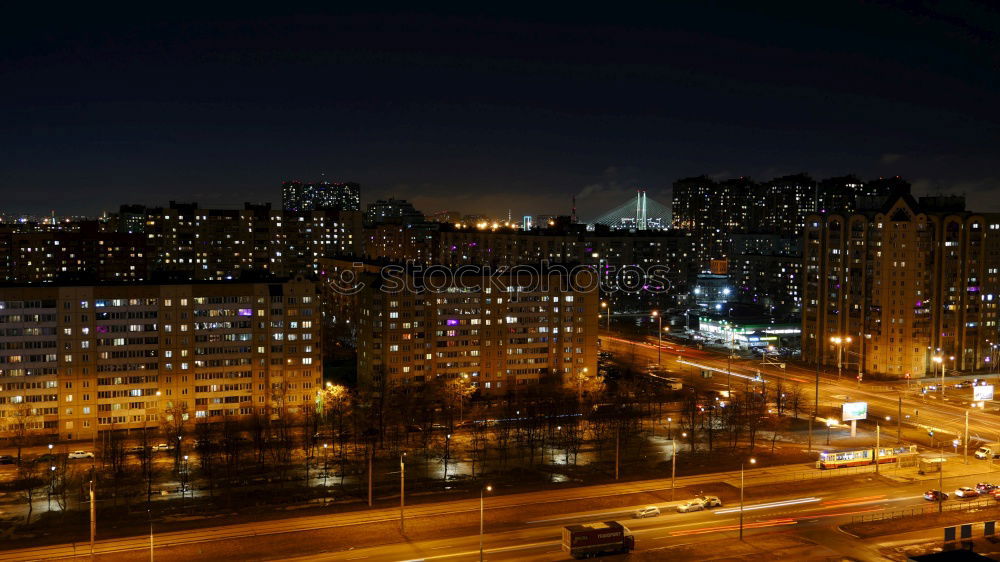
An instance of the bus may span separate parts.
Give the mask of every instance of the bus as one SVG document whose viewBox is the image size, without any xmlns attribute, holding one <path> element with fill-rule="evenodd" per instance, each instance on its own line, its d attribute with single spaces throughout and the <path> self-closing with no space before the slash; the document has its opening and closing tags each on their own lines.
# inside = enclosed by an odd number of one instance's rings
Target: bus
<svg viewBox="0 0 1000 562">
<path fill-rule="evenodd" d="M 816 468 L 825 469 L 832 469 L 855 466 L 873 465 L 875 461 L 875 447 L 837 451 L 825 451 L 820 453 Z M 878 464 L 898 462 L 901 455 L 917 454 L 917 448 L 914 444 L 909 446 L 885 447 L 879 447 Z"/>
</svg>

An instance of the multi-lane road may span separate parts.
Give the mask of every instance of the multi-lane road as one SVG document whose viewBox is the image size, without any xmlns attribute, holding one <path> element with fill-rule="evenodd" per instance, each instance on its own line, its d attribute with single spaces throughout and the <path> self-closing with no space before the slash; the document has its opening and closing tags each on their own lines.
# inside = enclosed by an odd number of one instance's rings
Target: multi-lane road
<svg viewBox="0 0 1000 562">
<path fill-rule="evenodd" d="M 861 401 L 869 403 L 869 418 L 891 419 L 883 423 L 883 431 L 894 432 L 901 410 L 904 426 L 919 427 L 924 431 L 934 431 L 938 441 L 946 434 L 949 448 L 951 438 L 964 433 L 965 417 L 968 411 L 970 439 L 982 441 L 1000 440 L 1000 418 L 997 407 L 987 401 L 985 410 L 973 406 L 971 388 L 948 389 L 944 398 L 937 392 L 921 393 L 919 381 L 892 383 L 871 381 L 858 385 L 855 378 L 847 375 L 838 380 L 836 373 L 820 372 L 819 401 L 821 411 L 838 411 L 842 402 Z M 815 393 L 816 371 L 789 363 L 783 368 L 773 365 L 765 365 L 759 360 L 737 359 L 727 360 L 725 353 L 697 350 L 682 345 L 664 342 L 659 354 L 662 365 L 680 372 L 693 373 L 700 370 L 694 365 L 702 365 L 723 371 L 731 369 L 735 376 L 732 380 L 733 388 L 740 388 L 743 377 L 753 377 L 759 372 L 763 378 L 770 380 L 779 378 L 799 384 L 811 403 Z M 602 348 L 624 357 L 635 357 L 636 362 L 656 363 L 658 345 L 605 336 L 601 338 Z M 709 384 L 715 388 L 726 389 L 728 377 L 717 372 Z"/>
<path fill-rule="evenodd" d="M 560 529 L 567 524 L 599 520 L 624 520 L 636 536 L 638 552 L 668 554 L 693 543 L 712 542 L 713 554 L 724 555 L 727 548 L 735 548 L 739 525 L 739 472 L 728 472 L 678 478 L 676 500 L 670 500 L 670 479 L 663 479 L 489 497 L 485 507 L 484 551 L 490 560 L 566 560 L 559 543 Z M 477 527 L 480 504 L 478 498 L 415 505 L 405 510 L 410 528 L 433 526 L 435 532 L 397 535 L 399 508 L 384 508 L 157 533 L 153 540 L 158 559 L 167 560 L 210 555 L 224 560 L 293 558 L 324 560 L 467 560 L 477 558 L 480 538 Z M 744 532 L 748 539 L 774 533 L 799 537 L 818 557 L 835 555 L 860 559 L 878 559 L 878 540 L 857 540 L 836 529 L 858 515 L 894 510 L 933 507 L 921 494 L 938 483 L 899 477 L 906 469 L 884 471 L 880 478 L 865 471 L 848 477 L 825 473 L 824 477 L 790 484 L 791 475 L 811 468 L 802 464 L 756 469 L 746 474 L 747 500 L 744 506 Z M 90 554 L 86 542 L 3 552 L 4 561 L 68 558 Z M 95 554 L 106 559 L 142 556 L 150 547 L 148 535 L 97 541 Z M 725 501 L 723 507 L 695 513 L 677 513 L 674 506 L 708 485 Z M 944 477 L 943 488 L 949 491 L 990 478 L 987 474 Z M 630 518 L 636 509 L 651 504 L 661 507 L 662 516 L 640 520 Z M 639 502 L 652 494 L 662 499 Z M 966 501 L 952 498 L 948 504 Z"/>
</svg>

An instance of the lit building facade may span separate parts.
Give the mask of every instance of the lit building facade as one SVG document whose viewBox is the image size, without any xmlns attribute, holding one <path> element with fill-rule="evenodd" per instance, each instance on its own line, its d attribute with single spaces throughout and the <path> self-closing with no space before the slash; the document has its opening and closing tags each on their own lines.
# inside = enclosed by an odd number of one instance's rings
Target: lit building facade
<svg viewBox="0 0 1000 562">
<path fill-rule="evenodd" d="M 140 282 L 165 279 L 185 281 L 226 280 L 248 275 L 263 277 L 288 277 L 303 273 L 315 274 L 319 257 L 358 254 L 362 245 L 360 212 L 317 211 L 297 212 L 272 210 L 269 205 L 244 205 L 244 209 L 202 209 L 195 204 L 172 203 L 166 207 L 123 206 L 121 213 L 105 222 L 83 221 L 46 225 L 2 225 L 0 232 L 0 280 L 16 283 L 105 282 Z"/>
<path fill-rule="evenodd" d="M 439 290 L 389 291 L 387 285 L 372 276 L 364 290 L 358 294 L 358 376 L 361 387 L 378 389 L 423 384 L 436 379 L 465 378 L 483 394 L 504 394 L 548 379 L 571 387 L 583 378 L 597 376 L 597 329 L 599 302 L 594 275 L 588 272 L 576 279 L 578 285 L 568 284 L 567 276 L 557 274 L 528 278 L 508 275 L 497 277 L 463 276 L 455 285 Z M 416 288 L 433 281 L 418 275 L 407 275 L 408 283 Z"/>
<path fill-rule="evenodd" d="M 301 279 L 267 283 L 134 284 L 122 285 L 19 287 L 0 288 L 0 439 L 10 440 L 20 432 L 29 436 L 56 436 L 64 440 L 93 438 L 97 432 L 178 426 L 245 418 L 253 415 L 274 416 L 281 412 L 296 413 L 311 405 L 321 382 L 320 304 L 315 283 Z"/>
<path fill-rule="evenodd" d="M 283 210 L 296 212 L 322 210 L 345 211 L 360 211 L 360 185 L 352 182 L 333 182 L 327 181 L 313 182 L 287 181 L 282 183 L 282 206 Z"/>
<path fill-rule="evenodd" d="M 972 371 L 990 368 L 993 345 L 997 343 L 998 268 L 1000 261 L 1000 215 L 967 212 L 961 197 L 926 197 L 918 202 L 908 195 L 869 199 L 859 212 L 808 215 L 803 240 L 803 269 L 802 358 L 831 366 L 841 361 L 863 371 L 893 378 L 917 377 L 951 370 Z"/>
</svg>

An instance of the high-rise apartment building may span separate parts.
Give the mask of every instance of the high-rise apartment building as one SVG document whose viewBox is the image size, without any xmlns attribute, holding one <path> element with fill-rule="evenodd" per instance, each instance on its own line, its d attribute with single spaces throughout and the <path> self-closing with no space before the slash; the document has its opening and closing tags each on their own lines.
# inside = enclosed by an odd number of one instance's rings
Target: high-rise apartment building
<svg viewBox="0 0 1000 562">
<path fill-rule="evenodd" d="M 366 286 L 358 295 L 358 378 L 362 387 L 381 388 L 424 384 L 433 380 L 465 378 L 483 394 L 503 394 L 546 380 L 571 386 L 597 374 L 597 325 L 599 298 L 592 272 L 585 272 L 570 282 L 570 276 L 562 274 L 483 276 L 461 275 L 446 286 L 438 285 L 444 278 L 407 272 L 406 290 L 377 276 L 368 276 Z"/>
<path fill-rule="evenodd" d="M 21 436 L 56 436 L 60 439 L 88 439 L 103 431 L 169 427 L 257 415 L 272 416 L 285 412 L 294 414 L 311 405 L 321 382 L 320 304 L 315 283 L 301 279 L 262 283 L 224 282 L 185 284 L 74 285 L 0 288 L 0 440 Z"/>
<path fill-rule="evenodd" d="M 295 212 L 321 210 L 346 211 L 360 211 L 360 185 L 352 182 L 330 182 L 325 180 L 318 182 L 287 181 L 282 183 L 282 206 L 283 210 Z"/>
<path fill-rule="evenodd" d="M 121 213 L 107 221 L 83 221 L 45 225 L 0 225 L 0 264 L 0 281 L 21 283 L 98 282 L 146 281 L 164 279 L 190 281 L 237 279 L 247 275 L 259 278 L 315 274 L 319 258 L 361 253 L 361 213 L 356 211 L 312 211 L 300 212 L 272 210 L 269 205 L 245 204 L 242 209 L 202 209 L 197 204 L 172 202 L 166 207 L 123 206 Z"/>
<path fill-rule="evenodd" d="M 804 359 L 834 366 L 842 359 L 854 370 L 864 371 L 894 378 L 919 377 L 944 370 L 976 370 L 990 367 L 991 346 L 997 342 L 997 302 L 1000 298 L 998 275 L 1000 256 L 1000 215 L 967 212 L 961 197 L 926 197 L 916 201 L 909 195 L 861 198 L 858 212 L 807 215 L 803 243 L 803 271 L 802 350 Z"/>
<path fill-rule="evenodd" d="M 388 223 L 409 226 L 424 222 L 424 216 L 408 201 L 391 198 L 386 200 L 378 200 L 368 205 L 364 217 L 365 224 L 370 227 Z"/>
</svg>

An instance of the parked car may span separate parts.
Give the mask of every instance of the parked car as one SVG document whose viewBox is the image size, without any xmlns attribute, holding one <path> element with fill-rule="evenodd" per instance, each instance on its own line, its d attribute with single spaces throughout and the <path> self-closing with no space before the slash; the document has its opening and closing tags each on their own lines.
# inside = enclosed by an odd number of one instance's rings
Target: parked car
<svg viewBox="0 0 1000 562">
<path fill-rule="evenodd" d="M 84 451 L 80 450 L 76 450 L 78 451 L 73 451 L 68 454 L 68 459 L 86 459 L 88 458 L 93 459 L 95 455 L 91 452 Z"/>
<path fill-rule="evenodd" d="M 965 498 L 974 498 L 980 495 L 976 489 L 968 487 L 961 487 L 956 489 L 954 493 L 956 497 Z"/>
<path fill-rule="evenodd" d="M 15 463 L 15 459 L 13 456 L 7 455 L 0 455 L 0 465 L 11 464 Z"/>
<path fill-rule="evenodd" d="M 995 489 L 989 493 L 993 498 L 999 501 L 1000 501 L 1000 488 L 996 489 Z"/>
<path fill-rule="evenodd" d="M 705 503 L 699 498 L 694 498 L 696 499 L 689 500 L 677 506 L 677 511 L 680 513 L 684 513 L 704 510 L 706 507 Z"/>
<path fill-rule="evenodd" d="M 35 459 L 38 462 L 43 462 L 47 463 L 56 461 L 58 458 L 56 454 L 50 453 L 45 454 L 41 455 Z"/>
<path fill-rule="evenodd" d="M 942 492 L 938 490 L 927 490 L 923 496 L 925 500 L 932 501 L 940 501 L 949 499 L 949 494 Z"/>
<path fill-rule="evenodd" d="M 146 448 L 140 445 L 136 446 L 128 447 L 125 452 L 128 454 L 141 455 L 145 453 Z"/>
<path fill-rule="evenodd" d="M 989 493 L 997 489 L 998 487 L 997 485 L 985 482 L 977 483 L 975 488 L 979 493 L 984 494 Z"/>
<path fill-rule="evenodd" d="M 697 499 L 699 499 L 704 503 L 706 508 L 718 507 L 722 507 L 722 502 L 718 497 L 714 496 L 701 496 Z"/>
<path fill-rule="evenodd" d="M 639 518 L 656 517 L 660 515 L 660 510 L 656 505 L 651 505 L 639 509 L 635 512 L 634 517 Z"/>
<path fill-rule="evenodd" d="M 152 448 L 156 451 L 169 451 L 173 449 L 173 448 L 170 444 L 166 443 L 160 443 L 155 446 Z"/>
</svg>

